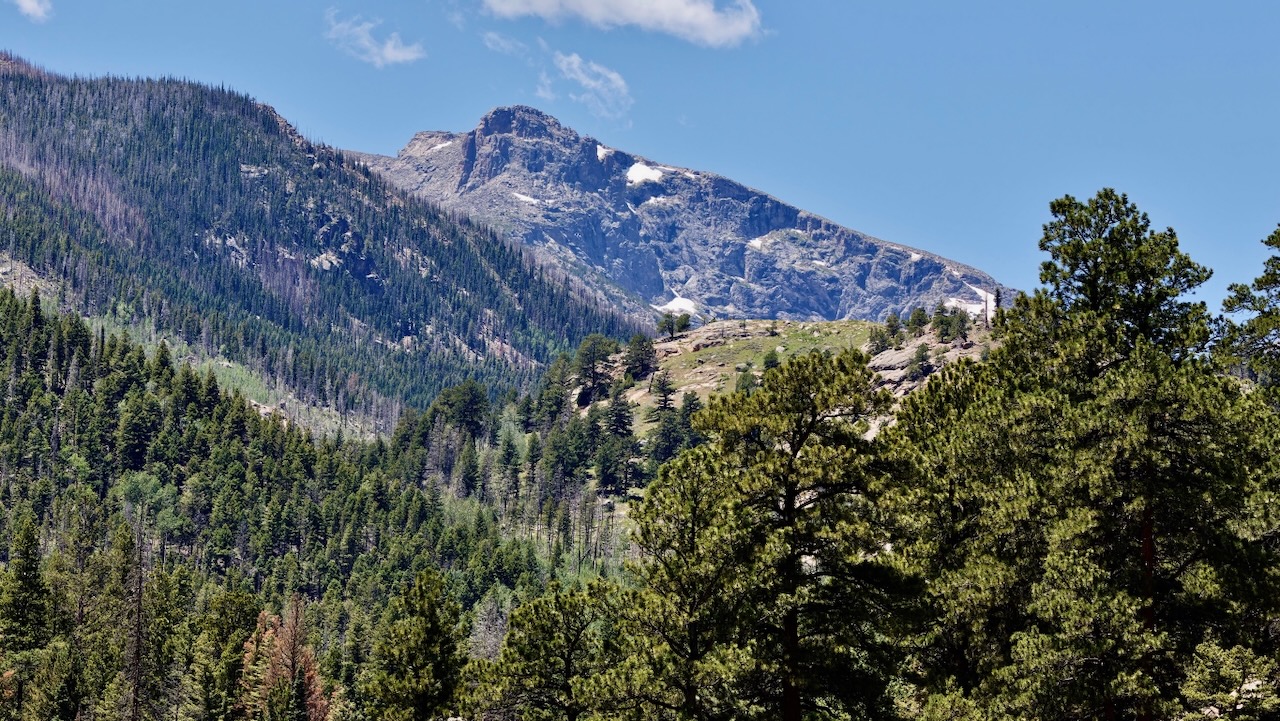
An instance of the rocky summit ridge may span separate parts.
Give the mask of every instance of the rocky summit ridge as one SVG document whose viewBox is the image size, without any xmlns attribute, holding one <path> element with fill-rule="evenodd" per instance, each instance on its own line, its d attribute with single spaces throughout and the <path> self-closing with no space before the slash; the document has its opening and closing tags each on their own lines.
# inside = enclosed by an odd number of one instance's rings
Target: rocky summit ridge
<svg viewBox="0 0 1280 721">
<path fill-rule="evenodd" d="M 929 252 L 884 241 L 844 227 L 719 175 L 654 162 L 583 136 L 536 108 L 518 106 L 493 109 L 469 132 L 418 132 L 395 157 L 358 153 L 352 154 L 395 184 L 446 209 L 463 214 L 531 247 L 540 257 L 583 281 L 610 301 L 635 314 L 651 314 L 655 309 L 688 312 L 708 318 L 772 318 L 798 320 L 879 319 L 917 307 L 932 309 L 940 303 L 967 307 L 973 314 L 990 311 L 998 282 L 983 272 Z"/>
</svg>

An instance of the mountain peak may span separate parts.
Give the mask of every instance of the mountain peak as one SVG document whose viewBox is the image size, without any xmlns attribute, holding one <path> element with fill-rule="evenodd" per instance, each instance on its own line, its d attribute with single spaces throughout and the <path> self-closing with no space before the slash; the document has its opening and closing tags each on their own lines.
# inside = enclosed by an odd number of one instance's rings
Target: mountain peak
<svg viewBox="0 0 1280 721">
<path fill-rule="evenodd" d="M 554 117 L 533 107 L 521 105 L 515 105 L 495 108 L 483 116 L 476 129 L 477 133 L 484 136 L 508 134 L 526 138 L 543 138 L 573 132 L 566 128 Z"/>
<path fill-rule="evenodd" d="M 985 273 L 924 251 L 893 244 L 838 225 L 724 177 L 652 162 L 581 135 L 535 107 L 513 106 L 493 109 L 468 134 L 421 132 L 395 159 L 364 155 L 364 161 L 404 189 L 498 230 L 503 236 L 527 244 L 539 256 L 639 318 L 678 308 L 722 318 L 833 319 L 881 319 L 892 311 L 902 315 L 917 307 L 960 306 L 974 312 L 988 312 L 998 283 Z"/>
</svg>

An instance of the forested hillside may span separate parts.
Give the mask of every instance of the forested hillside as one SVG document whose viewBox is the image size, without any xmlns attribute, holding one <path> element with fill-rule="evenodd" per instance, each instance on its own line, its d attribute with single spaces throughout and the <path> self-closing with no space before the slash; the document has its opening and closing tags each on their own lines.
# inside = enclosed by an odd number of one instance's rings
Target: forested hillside
<svg viewBox="0 0 1280 721">
<path fill-rule="evenodd" d="M 270 108 L 236 92 L 172 80 L 55 77 L 7 56 L 0 60 L 0 252 L 27 264 L 58 286 L 63 307 L 152 328 L 212 355 L 222 354 L 311 403 L 380 418 L 388 430 L 403 406 L 425 408 L 440 390 L 472 377 L 495 389 L 526 386 L 546 363 L 593 331 L 624 337 L 634 330 L 609 311 L 595 306 L 566 278 L 548 276 L 513 245 L 497 240 L 491 233 L 390 188 L 337 151 L 305 140 Z"/>
<path fill-rule="evenodd" d="M 389 437 L 368 444 L 321 438 L 274 415 L 262 417 L 242 396 L 221 390 L 214 376 L 173 361 L 163 342 L 151 354 L 122 336 L 95 331 L 77 316 L 49 314 L 36 293 L 24 301 L 5 288 L 0 291 L 0 375 L 7 379 L 0 424 L 0 536 L 6 570 L 0 580 L 0 718 L 284 718 L 282 709 L 306 706 L 321 719 L 330 707 L 339 718 L 365 718 L 379 702 L 379 660 L 400 651 L 396 625 L 415 611 L 396 599 L 417 576 L 448 615 L 441 648 L 462 644 L 456 660 L 495 654 L 514 604 L 541 593 L 549 581 L 616 572 L 623 554 L 618 504 L 662 462 L 693 442 L 686 434 L 697 400 L 676 405 L 668 389 L 649 448 L 642 450 L 632 430 L 633 407 L 619 396 L 579 381 L 594 348 L 617 348 L 605 335 L 591 335 L 574 356 L 558 357 L 533 394 L 492 404 L 485 388 L 472 379 L 443 390 L 423 413 L 407 411 Z M 582 391 L 610 399 L 579 414 Z M 632 371 L 648 377 L 652 358 L 644 355 Z M 452 704 L 452 684 L 437 703 Z"/>
<path fill-rule="evenodd" d="M 0 582 L 0 717 L 22 719 L 480 719 L 1272 719 L 1280 712 L 1280 578 L 1275 344 L 1278 255 L 1254 284 L 1233 286 L 1232 319 L 1212 323 L 1205 307 L 1182 298 L 1209 275 L 1120 195 L 1106 190 L 1087 202 L 1056 200 L 1042 243 L 1044 288 L 998 314 L 987 359 L 955 361 L 901 403 L 895 423 L 872 436 L 868 429 L 893 403 L 858 350 L 800 352 L 702 408 L 696 395 L 661 392 L 644 442 L 636 439 L 625 386 L 658 368 L 642 337 L 626 350 L 621 380 L 601 371 L 617 344 L 597 334 L 554 363 L 535 392 L 494 403 L 474 381 L 446 388 L 423 413 L 406 413 L 392 436 L 367 444 L 315 438 L 275 416 L 259 417 L 241 397 L 155 352 L 0 291 L 0 375 L 7 379 L 0 425 L 0 529 L 5 563 Z M 648 483 L 641 500 L 625 490 Z"/>
</svg>

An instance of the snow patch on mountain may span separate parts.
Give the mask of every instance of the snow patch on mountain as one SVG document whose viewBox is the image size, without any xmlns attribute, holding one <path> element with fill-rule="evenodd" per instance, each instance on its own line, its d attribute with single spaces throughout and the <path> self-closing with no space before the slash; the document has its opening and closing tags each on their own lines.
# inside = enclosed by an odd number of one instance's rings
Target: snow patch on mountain
<svg viewBox="0 0 1280 721">
<path fill-rule="evenodd" d="M 539 205 L 541 201 L 530 196 L 517 192 L 512 192 L 511 195 L 522 202 L 534 205 Z"/>
<path fill-rule="evenodd" d="M 995 299 L 994 294 L 966 282 L 965 285 L 979 297 L 978 301 L 974 302 L 954 297 L 950 298 L 945 302 L 945 306 L 963 309 L 971 316 L 982 317 L 984 313 L 989 316 L 995 313 Z"/>
<path fill-rule="evenodd" d="M 662 178 L 663 172 L 656 168 L 652 167 L 638 161 L 628 169 L 626 176 L 629 185 L 636 185 L 646 182 L 657 182 Z"/>
<path fill-rule="evenodd" d="M 652 307 L 661 312 L 684 313 L 692 314 L 697 312 L 697 305 L 695 301 L 677 295 L 674 299 L 663 305 L 654 305 Z"/>
<path fill-rule="evenodd" d="M 979 287 L 966 283 L 967 287 L 974 291 L 982 300 L 982 306 L 978 312 L 979 314 L 985 312 L 989 319 L 994 316 L 996 310 L 994 293 L 989 292 Z"/>
<path fill-rule="evenodd" d="M 660 195 L 651 197 L 645 200 L 641 205 L 672 205 L 677 204 L 681 201 L 677 197 L 664 195 Z"/>
<path fill-rule="evenodd" d="M 596 155 L 598 160 L 602 162 L 615 152 L 612 148 L 611 148 L 598 144 L 596 146 Z"/>
</svg>

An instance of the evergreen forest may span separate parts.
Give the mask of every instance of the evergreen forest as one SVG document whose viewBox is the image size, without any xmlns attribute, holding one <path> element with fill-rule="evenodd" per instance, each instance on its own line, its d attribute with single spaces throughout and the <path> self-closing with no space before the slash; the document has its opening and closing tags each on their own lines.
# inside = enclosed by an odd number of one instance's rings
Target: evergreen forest
<svg viewBox="0 0 1280 721">
<path fill-rule="evenodd" d="M 0 261 L 24 263 L 57 288 L 59 306 L 138 330 L 148 342 L 160 337 L 179 339 L 203 358 L 227 358 L 304 403 L 366 418 L 388 433 L 404 408 L 425 408 L 441 390 L 471 377 L 495 392 L 529 385 L 545 365 L 593 332 L 623 338 L 638 329 L 570 280 L 537 267 L 524 251 L 485 229 L 401 193 L 338 151 L 305 139 L 271 108 L 235 92 L 177 80 L 59 77 L 0 53 Z"/>
<path fill-rule="evenodd" d="M 1042 239 L 1041 288 L 996 310 L 989 353 L 943 367 L 901 400 L 880 388 L 868 358 L 929 324 L 943 342 L 965 338 L 972 320 L 955 309 L 891 317 L 865 347 L 771 357 L 709 403 L 675 386 L 643 330 L 488 230 L 402 194 L 338 151 L 305 139 L 269 108 L 241 94 L 181 81 L 60 78 L 0 54 L 0 258 L 32 268 L 53 292 L 0 293 L 0 720 L 159 721 L 608 720 L 1280 719 L 1280 230 L 1262 241 L 1275 253 L 1253 282 L 1233 285 L 1219 316 L 1188 297 L 1211 276 L 1120 192 L 1054 200 Z M 371 439 L 320 432 L 257 406 L 192 359 L 232 361 L 309 405 L 372 419 L 381 432 Z M 642 382 L 657 402 L 638 417 L 626 392 Z M 668 313 L 655 330 L 675 339 L 694 319 Z M 937 369 L 923 343 L 907 373 L 920 379 Z"/>
<path fill-rule="evenodd" d="M 16 719 L 999 719 L 1280 719 L 1280 534 L 1276 328 L 1280 326 L 1280 231 L 1263 241 L 1276 252 L 1255 282 L 1232 286 L 1221 317 L 1186 296 L 1210 276 L 1121 194 L 1105 189 L 1090 200 L 1054 200 L 1041 242 L 1043 287 L 996 314 L 996 344 L 983 360 L 951 363 L 899 403 L 878 387 L 861 349 L 799 354 L 770 363 L 761 379 L 703 405 L 690 393 L 680 403 L 642 334 L 625 347 L 597 333 L 555 360 L 531 391 L 494 393 L 472 378 L 444 388 L 423 411 L 405 411 L 393 432 L 370 442 L 312 435 L 172 358 L 163 342 L 150 350 L 31 296 L 0 291 L 0 377 L 6 378 L 0 424 L 0 717 Z M 639 381 L 658 388 L 649 431 L 639 438 L 623 389 Z"/>
</svg>

